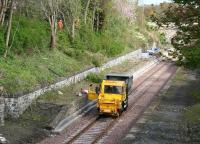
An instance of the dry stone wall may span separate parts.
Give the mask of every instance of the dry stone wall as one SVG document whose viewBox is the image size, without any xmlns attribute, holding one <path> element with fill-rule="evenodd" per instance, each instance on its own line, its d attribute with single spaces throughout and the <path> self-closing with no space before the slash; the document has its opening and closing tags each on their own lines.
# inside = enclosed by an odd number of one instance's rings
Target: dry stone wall
<svg viewBox="0 0 200 144">
<path fill-rule="evenodd" d="M 98 73 L 103 70 L 119 64 L 125 61 L 135 58 L 137 59 L 141 57 L 142 51 L 143 50 L 139 49 L 135 51 L 124 55 L 109 61 L 101 66 L 102 67 L 94 67 L 90 69 L 80 73 L 67 78 L 66 79 L 51 85 L 38 90 L 28 94 L 12 98 L 5 98 L 5 113 L 11 116 L 16 118 L 18 117 L 29 107 L 33 100 L 37 98 L 41 95 L 50 90 L 55 89 L 61 88 L 65 86 L 68 86 L 86 78 L 87 75 L 91 73 Z"/>
<path fill-rule="evenodd" d="M 5 106 L 4 99 L 2 98 L 0 98 L 0 125 L 4 125 L 4 120 Z"/>
</svg>

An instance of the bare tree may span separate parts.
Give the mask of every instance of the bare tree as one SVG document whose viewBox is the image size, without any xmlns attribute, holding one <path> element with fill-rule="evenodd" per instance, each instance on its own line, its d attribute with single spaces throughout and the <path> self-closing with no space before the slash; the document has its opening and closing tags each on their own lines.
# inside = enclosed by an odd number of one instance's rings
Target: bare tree
<svg viewBox="0 0 200 144">
<path fill-rule="evenodd" d="M 67 21 L 66 22 L 68 30 L 69 30 L 70 36 L 72 40 L 73 42 L 75 38 L 75 33 L 76 27 L 79 23 L 80 22 L 81 8 L 82 8 L 81 5 L 81 0 L 64 0 L 63 3 L 61 10 L 65 16 Z"/>
<path fill-rule="evenodd" d="M 4 23 L 5 18 L 5 14 L 8 8 L 8 6 L 9 0 L 0 0 L 0 24 L 3 25 Z"/>
<path fill-rule="evenodd" d="M 58 17 L 59 5 L 61 1 L 62 0 L 42 0 L 41 2 L 42 10 L 44 11 L 45 15 L 47 18 L 49 22 L 51 30 L 51 41 L 50 45 L 51 49 L 54 49 L 56 46 L 56 42 L 57 26 L 57 21 Z"/>
<path fill-rule="evenodd" d="M 84 16 L 84 23 L 87 24 L 87 19 L 88 11 L 91 0 L 88 0 L 86 6 Z"/>
<path fill-rule="evenodd" d="M 92 23 L 92 31 L 94 31 L 95 27 L 94 29 L 95 24 L 95 20 L 96 12 L 96 2 L 94 2 L 93 6 L 93 10 Z"/>
<path fill-rule="evenodd" d="M 7 56 L 7 55 L 9 47 L 10 36 L 12 24 L 13 11 L 14 7 L 14 0 L 11 0 L 10 3 L 9 13 L 8 24 L 6 35 L 6 49 L 4 55 L 5 59 Z"/>
</svg>

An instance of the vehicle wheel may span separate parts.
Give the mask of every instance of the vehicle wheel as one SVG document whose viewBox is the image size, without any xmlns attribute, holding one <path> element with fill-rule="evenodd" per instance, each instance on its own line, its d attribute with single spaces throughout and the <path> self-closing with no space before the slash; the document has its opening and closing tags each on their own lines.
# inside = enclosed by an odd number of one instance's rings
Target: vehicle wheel
<svg viewBox="0 0 200 144">
<path fill-rule="evenodd" d="M 126 111 L 128 106 L 128 99 L 126 99 L 124 103 L 124 111 Z"/>
</svg>

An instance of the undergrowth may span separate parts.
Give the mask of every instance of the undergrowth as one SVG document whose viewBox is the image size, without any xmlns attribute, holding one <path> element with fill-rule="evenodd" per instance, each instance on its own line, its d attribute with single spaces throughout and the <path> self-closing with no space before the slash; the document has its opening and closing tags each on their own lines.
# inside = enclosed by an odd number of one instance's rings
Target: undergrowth
<svg viewBox="0 0 200 144">
<path fill-rule="evenodd" d="M 138 31 L 138 26 L 127 23 L 125 19 L 111 17 L 107 17 L 105 26 L 99 31 L 92 31 L 90 27 L 82 24 L 76 34 L 76 39 L 72 42 L 69 37 L 65 29 L 59 30 L 57 34 L 57 44 L 55 49 L 49 52 L 50 32 L 48 22 L 41 20 L 37 17 L 31 18 L 16 15 L 13 20 L 13 26 L 12 33 L 11 46 L 9 49 L 8 56 L 5 60 L 3 57 L 0 58 L 0 86 L 4 88 L 4 92 L 13 94 L 16 93 L 20 93 L 26 91 L 31 91 L 37 88 L 43 87 L 53 83 L 63 77 L 66 77 L 72 75 L 77 72 L 92 66 L 100 67 L 100 66 L 109 59 L 134 50 L 142 46 L 144 46 L 147 41 L 146 37 Z M 5 49 L 5 34 L 4 27 L 0 27 L 0 55 L 3 56 Z M 96 81 L 94 77 L 90 79 Z"/>
<path fill-rule="evenodd" d="M 87 82 L 88 81 L 94 83 L 101 83 L 101 82 L 103 79 L 103 75 L 92 73 L 90 74 L 86 77 Z"/>
</svg>

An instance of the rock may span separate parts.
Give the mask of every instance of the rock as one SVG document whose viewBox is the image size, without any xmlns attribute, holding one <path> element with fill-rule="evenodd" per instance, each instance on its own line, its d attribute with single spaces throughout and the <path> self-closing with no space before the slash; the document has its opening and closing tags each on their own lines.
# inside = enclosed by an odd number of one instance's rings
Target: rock
<svg viewBox="0 0 200 144">
<path fill-rule="evenodd" d="M 58 91 L 59 96 L 60 95 L 62 95 L 64 94 L 60 91 Z"/>
<path fill-rule="evenodd" d="M 7 142 L 6 138 L 4 137 L 0 134 L 0 144 L 6 144 Z"/>
<path fill-rule="evenodd" d="M 3 92 L 4 91 L 4 87 L 2 86 L 0 86 L 0 92 Z"/>
<path fill-rule="evenodd" d="M 80 96 L 82 96 L 84 95 L 80 92 L 79 91 L 78 96 L 82 97 Z"/>
</svg>

